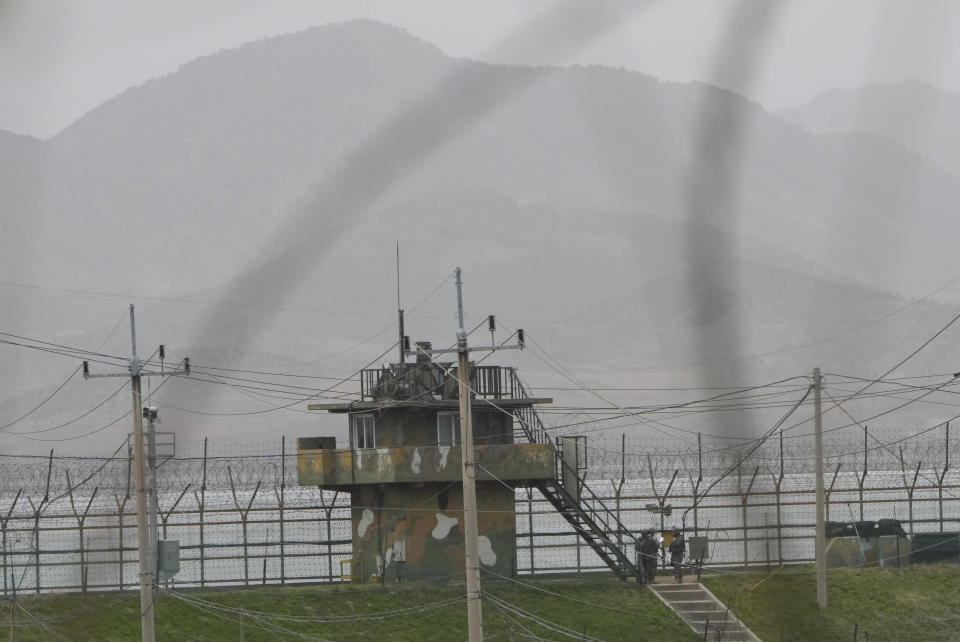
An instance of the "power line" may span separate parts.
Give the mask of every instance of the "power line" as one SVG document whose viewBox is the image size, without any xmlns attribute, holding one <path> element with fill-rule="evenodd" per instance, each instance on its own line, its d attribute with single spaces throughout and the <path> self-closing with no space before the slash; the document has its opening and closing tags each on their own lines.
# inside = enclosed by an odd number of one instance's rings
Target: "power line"
<svg viewBox="0 0 960 642">
<path fill-rule="evenodd" d="M 0 431 L 3 431 L 19 422 L 34 413 L 46 404 L 64 388 L 82 368 L 82 364 L 69 374 L 67 378 L 49 395 L 28 411 L 16 419 L 1 426 L 0 427 Z"/>
<path fill-rule="evenodd" d="M 100 408 L 116 396 L 125 388 L 126 384 L 121 384 L 116 390 L 95 406 L 82 414 L 70 420 L 57 425 L 40 429 L 20 432 L 10 432 L 6 434 L 17 435 L 38 434 L 53 431 L 71 424 L 84 418 Z"/>
<path fill-rule="evenodd" d="M 237 413 L 229 413 L 233 416 L 244 416 L 264 414 L 278 410 L 291 410 L 293 406 L 315 399 L 319 398 L 323 395 L 330 392 L 340 385 L 359 375 L 362 371 L 378 361 L 397 346 L 399 342 L 395 342 L 376 357 L 361 368 L 347 377 L 342 378 L 335 384 L 314 394 L 291 401 L 289 404 L 276 404 L 260 399 L 261 402 L 274 407 L 267 409 Z M 223 384 L 235 389 L 243 394 L 248 394 L 239 387 L 228 382 L 222 382 Z M 294 413 L 299 410 L 293 409 Z M 310 411 L 298 411 L 300 412 L 308 412 Z"/>
<path fill-rule="evenodd" d="M 23 341 L 27 341 L 44 346 L 57 349 L 68 352 L 111 359 L 118 361 L 125 362 L 127 358 L 114 355 L 107 354 L 92 350 L 68 346 L 51 342 L 44 341 L 10 333 L 0 331 L 0 336 L 9 337 Z M 29 348 L 35 346 L 25 346 Z"/>
</svg>

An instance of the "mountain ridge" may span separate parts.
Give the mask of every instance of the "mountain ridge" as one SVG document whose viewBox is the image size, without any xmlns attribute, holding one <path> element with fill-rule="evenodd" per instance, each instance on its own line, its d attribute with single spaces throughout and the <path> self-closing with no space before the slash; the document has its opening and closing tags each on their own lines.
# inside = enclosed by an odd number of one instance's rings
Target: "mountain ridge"
<svg viewBox="0 0 960 642">
<path fill-rule="evenodd" d="M 43 286 L 145 294 L 146 343 L 156 338 L 230 367 L 289 362 L 306 369 L 326 355 L 347 372 L 367 363 L 349 347 L 361 344 L 388 350 L 396 296 L 395 242 L 401 245 L 404 298 L 411 334 L 426 339 L 450 335 L 451 291 L 430 289 L 456 265 L 464 265 L 471 311 L 536 321 L 530 331 L 568 352 L 579 369 L 598 371 L 614 348 L 635 356 L 610 368 L 638 370 L 662 349 L 685 364 L 696 361 L 690 309 L 680 325 L 678 307 L 699 296 L 713 297 L 732 319 L 726 330 L 705 330 L 716 350 L 703 358 L 736 362 L 719 373 L 748 372 L 759 379 L 783 371 L 806 370 L 805 352 L 763 356 L 749 363 L 720 349 L 771 352 L 818 339 L 812 331 L 749 330 L 774 313 L 821 308 L 862 318 L 855 301 L 879 288 L 897 295 L 873 311 L 880 316 L 946 280 L 953 269 L 952 241 L 960 232 L 950 205 L 960 199 L 960 179 L 894 142 L 861 132 L 813 135 L 737 94 L 702 84 L 664 82 L 633 72 L 594 67 L 526 68 L 453 59 L 398 29 L 366 24 L 320 28 L 219 52 L 121 94 L 46 142 L 0 137 L 0 182 L 15 180 L 3 210 L 0 272 L 6 280 Z M 75 333 L 85 345 L 96 345 L 122 311 L 116 299 L 23 290 L 0 310 L 0 326 Z M 880 349 L 881 332 L 812 355 L 853 364 L 890 357 L 930 329 L 918 322 Z M 631 314 L 665 329 L 653 343 L 633 329 L 577 335 L 549 331 L 551 320 L 605 320 Z M 723 271 L 699 283 L 692 266 L 717 258 L 756 261 L 748 272 Z M 845 296 L 820 296 L 827 286 L 798 286 L 801 280 L 778 269 L 840 283 Z M 253 268 L 296 253 L 296 269 L 258 272 Z M 676 372 L 692 377 L 718 372 L 689 365 Z M 26 359 L 3 365 L 9 378 L 28 363 Z M 163 303 L 163 299 L 203 299 L 205 304 Z M 54 371 L 44 366 L 31 373 L 38 381 Z"/>
<path fill-rule="evenodd" d="M 960 93 L 939 88 L 921 80 L 908 79 L 895 83 L 875 83 L 853 88 L 827 90 L 798 106 L 776 112 L 778 116 L 816 133 L 860 131 L 884 137 L 902 144 L 919 154 L 937 163 L 956 175 L 960 175 L 960 152 L 956 151 L 960 140 L 960 127 L 953 116 L 960 110 Z"/>
</svg>

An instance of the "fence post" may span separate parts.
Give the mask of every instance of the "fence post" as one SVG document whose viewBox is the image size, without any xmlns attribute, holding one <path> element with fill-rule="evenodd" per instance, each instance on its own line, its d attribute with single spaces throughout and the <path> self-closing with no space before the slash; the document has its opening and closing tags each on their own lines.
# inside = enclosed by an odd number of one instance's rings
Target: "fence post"
<svg viewBox="0 0 960 642">
<path fill-rule="evenodd" d="M 533 489 L 528 486 L 527 490 L 528 525 L 530 570 L 531 575 L 535 575 L 534 535 L 533 516 Z"/>
<path fill-rule="evenodd" d="M 747 517 L 749 497 L 753 485 L 759 471 L 759 466 L 756 466 L 749 483 L 745 491 L 742 490 L 741 481 L 741 467 L 737 466 L 738 476 L 738 493 L 741 499 L 742 522 L 743 534 L 743 564 L 745 568 L 748 566 L 749 554 L 748 522 Z"/>
<path fill-rule="evenodd" d="M 574 534 L 576 545 L 576 571 L 578 575 L 582 573 L 581 562 L 581 539 L 578 532 L 575 532 Z"/>
<path fill-rule="evenodd" d="M 2 518 L 2 546 L 4 582 L 4 594 L 6 595 L 9 589 L 7 583 L 8 557 L 7 525 L 22 493 L 22 488 L 20 488 L 17 493 L 5 517 Z"/>
<path fill-rule="evenodd" d="M 332 546 L 332 511 L 335 506 L 340 491 L 334 491 L 333 499 L 328 507 L 324 499 L 323 491 L 321 488 L 320 495 L 321 506 L 326 518 L 326 539 L 327 555 L 328 581 L 332 583 L 334 580 L 334 569 L 332 559 L 333 555 Z M 352 538 L 352 519 L 350 529 Z"/>
<path fill-rule="evenodd" d="M 842 465 L 842 462 L 838 462 L 835 468 L 829 487 L 825 492 L 825 521 L 829 521 L 830 517 L 830 496 L 834 487 L 839 471 Z"/>
<path fill-rule="evenodd" d="M 691 479 L 691 484 L 693 492 L 693 510 L 694 532 L 695 536 L 699 536 L 698 508 L 699 506 L 699 487 L 703 479 L 702 452 L 702 434 L 698 433 L 697 437 L 698 453 L 698 475 L 695 485 Z"/>
<path fill-rule="evenodd" d="M 940 532 L 944 531 L 943 491 L 944 480 L 949 468 L 949 456 L 950 438 L 949 434 L 950 424 L 948 420 L 945 425 L 945 438 L 944 461 L 944 466 L 941 473 L 937 475 L 938 489 L 939 517 Z"/>
<path fill-rule="evenodd" d="M 167 531 L 168 521 L 174 511 L 191 487 L 191 483 L 188 482 L 183 491 L 179 495 L 175 501 L 167 511 L 165 512 L 161 510 L 159 512 L 162 524 L 162 530 L 163 538 L 167 539 Z"/>
<path fill-rule="evenodd" d="M 204 521 L 205 499 L 205 493 L 207 486 L 207 466 L 208 442 L 205 436 L 203 446 L 202 473 L 202 481 L 199 498 L 197 498 L 199 514 L 199 537 L 200 547 L 199 551 L 200 565 L 200 581 L 201 587 L 205 586 L 205 540 Z"/>
<path fill-rule="evenodd" d="M 183 491 L 179 495 L 170 508 L 165 513 L 159 506 L 159 499 L 157 505 L 158 514 L 162 523 L 162 535 L 163 539 L 167 540 L 167 533 L 168 521 L 174 511 L 188 491 L 192 484 L 188 482 Z M 176 580 L 171 579 L 164 582 L 166 583 L 175 582 Z"/>
<path fill-rule="evenodd" d="M 777 546 L 777 552 L 778 566 L 783 566 L 782 538 L 781 491 L 783 476 L 782 467 L 779 476 L 775 474 L 771 473 L 771 477 L 774 485 L 775 501 L 775 510 Z"/>
<path fill-rule="evenodd" d="M 860 521 L 864 521 L 864 486 L 868 471 L 868 426 L 864 425 L 863 429 L 864 433 L 863 464 L 863 475 L 857 474 L 859 502 L 859 509 Z"/>
<path fill-rule="evenodd" d="M 618 525 L 617 532 L 617 539 L 618 547 L 622 552 L 623 548 L 623 534 L 622 530 L 621 497 L 622 491 L 625 481 L 625 433 L 622 433 L 621 448 L 621 473 L 619 481 L 619 486 L 612 478 L 610 481 L 614 491 L 615 496 L 616 516 Z"/>
<path fill-rule="evenodd" d="M 32 498 L 28 497 L 27 500 L 31 507 L 34 524 L 32 535 L 34 551 L 35 571 L 35 593 L 40 594 L 40 562 L 39 557 L 40 553 L 39 542 L 39 524 L 40 516 L 44 502 L 42 499 L 39 505 L 34 505 Z"/>
<path fill-rule="evenodd" d="M 766 559 L 766 570 L 768 574 L 770 571 L 770 543 L 768 521 L 768 513 L 766 510 L 764 513 L 764 529 L 765 537 Z"/>
<path fill-rule="evenodd" d="M 65 471 L 67 483 L 68 493 L 71 509 L 78 523 L 79 537 L 80 570 L 81 582 L 81 592 L 87 593 L 87 576 L 86 557 L 84 531 L 85 521 L 99 488 L 95 487 L 84 509 L 82 516 L 76 510 L 74 493 L 75 487 L 72 486 L 70 478 L 69 471 Z"/>
<path fill-rule="evenodd" d="M 688 478 L 691 490 L 692 496 L 693 523 L 694 535 L 699 536 L 698 527 L 698 492 L 701 481 L 700 479 L 694 480 L 693 475 L 688 475 Z M 685 528 L 686 524 L 681 525 Z"/>
<path fill-rule="evenodd" d="M 261 481 L 258 481 L 247 505 L 245 509 L 241 508 L 236 493 L 236 488 L 230 465 L 227 466 L 233 500 L 241 519 L 244 568 L 244 584 L 249 586 L 248 527 L 248 515 L 257 494 L 261 485 Z"/>
<path fill-rule="evenodd" d="M 16 642 L 17 637 L 16 622 L 16 585 L 13 572 L 10 572 L 10 582 L 12 589 L 12 595 L 10 596 L 9 609 L 10 631 L 10 642 Z M 6 577 L 3 578 L 6 584 Z"/>
<path fill-rule="evenodd" d="M 285 565 L 285 498 L 285 468 L 286 455 L 285 444 L 285 436 L 283 434 L 281 444 L 281 472 L 280 489 L 278 498 L 279 510 L 280 550 L 280 578 L 281 584 L 286 584 Z"/>
<path fill-rule="evenodd" d="M 117 507 L 118 519 L 118 590 L 122 591 L 124 587 L 124 519 L 125 505 L 129 498 L 128 496 L 125 496 L 122 503 L 117 495 L 114 495 L 114 500 Z"/>
<path fill-rule="evenodd" d="M 922 463 L 918 461 L 916 469 L 911 483 L 908 484 L 905 464 L 905 460 L 903 456 L 903 447 L 901 443 L 899 447 L 899 456 L 904 484 L 907 493 L 908 501 L 908 508 L 910 527 L 910 534 L 914 535 L 913 512 L 913 500 L 917 477 Z"/>
<path fill-rule="evenodd" d="M 39 524 L 44 508 L 49 501 L 49 490 L 52 473 L 52 463 L 54 451 L 55 450 L 51 449 L 48 458 L 48 463 L 44 495 L 38 505 L 35 506 L 30 498 L 28 499 L 34 512 L 34 529 L 33 529 L 35 553 L 35 593 L 39 594 L 41 589 L 40 568 L 40 557 L 41 553 L 40 542 L 40 533 Z"/>
</svg>

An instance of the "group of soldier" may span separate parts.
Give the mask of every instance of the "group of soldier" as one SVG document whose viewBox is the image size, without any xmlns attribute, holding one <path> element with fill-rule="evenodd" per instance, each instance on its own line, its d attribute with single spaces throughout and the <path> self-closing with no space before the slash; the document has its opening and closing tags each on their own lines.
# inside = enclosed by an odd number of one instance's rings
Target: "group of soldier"
<svg viewBox="0 0 960 642">
<path fill-rule="evenodd" d="M 661 538 L 656 535 L 653 529 L 645 529 L 635 544 L 637 559 L 638 581 L 645 584 L 655 582 L 658 561 L 662 550 L 669 553 L 675 581 L 681 584 L 683 575 L 683 561 L 686 550 L 685 542 L 682 532 L 679 528 L 673 528 L 673 538 L 667 547 L 662 547 Z"/>
</svg>

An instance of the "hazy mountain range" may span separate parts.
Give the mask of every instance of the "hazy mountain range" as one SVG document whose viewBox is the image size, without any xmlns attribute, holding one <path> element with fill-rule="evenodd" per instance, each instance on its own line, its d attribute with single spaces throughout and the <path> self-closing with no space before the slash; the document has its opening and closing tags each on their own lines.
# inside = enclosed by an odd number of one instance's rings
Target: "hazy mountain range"
<svg viewBox="0 0 960 642">
<path fill-rule="evenodd" d="M 144 296 L 143 345 L 162 341 L 213 366 L 276 365 L 273 370 L 344 374 L 372 359 L 394 339 L 387 330 L 359 349 L 348 350 L 390 324 L 396 307 L 395 242 L 400 241 L 402 306 L 411 308 L 459 264 L 466 270 L 468 312 L 475 324 L 490 311 L 500 314 L 509 328 L 523 323 L 541 346 L 595 385 L 620 381 L 643 385 L 717 380 L 754 383 L 808 372 L 815 364 L 834 371 L 879 374 L 949 319 L 951 308 L 928 300 L 889 315 L 954 278 L 953 244 L 960 237 L 958 157 L 946 140 L 922 135 L 908 113 L 936 108 L 948 119 L 953 94 L 911 84 L 828 93 L 797 109 L 772 115 L 740 95 L 699 83 L 672 84 L 632 72 L 595 67 L 537 68 L 499 66 L 449 58 L 433 46 L 383 24 L 360 20 L 267 39 L 202 58 L 116 96 L 46 141 L 0 132 L 0 191 L 3 195 L 2 326 L 25 335 L 95 348 L 125 310 L 128 298 L 63 292 L 69 290 Z M 12 416 L 50 391 L 65 362 L 10 348 L 0 364 L 9 392 L 0 406 L 0 417 Z M 453 292 L 449 283 L 410 318 L 407 328 L 415 338 L 453 339 Z M 302 270 L 247 280 L 243 272 L 286 248 L 309 255 Z M 915 372 L 953 372 L 959 355 L 949 346 L 910 363 Z M 233 425 L 170 411 L 192 434 L 227 434 Z M 170 403 L 215 404 L 216 393 L 174 383 Z M 537 381 L 558 381 L 558 375 L 532 357 L 509 356 Z M 702 293 L 691 265 L 719 274 L 730 291 Z M 61 417 L 94 398 L 70 385 L 68 403 L 50 405 Z M 244 419 L 246 435 L 278 430 L 273 414 Z M 706 320 L 691 310 L 707 294 L 721 302 Z M 112 355 L 128 352 L 123 326 L 106 343 Z M 203 321 L 212 309 L 227 310 L 213 333 Z M 111 445 L 127 428 L 118 425 L 97 435 Z M 696 206 L 709 214 L 694 221 L 686 216 Z M 957 300 L 949 287 L 937 296 Z"/>
<path fill-rule="evenodd" d="M 960 124 L 956 115 L 960 112 L 960 94 L 934 87 L 921 81 L 909 80 L 894 84 L 875 84 L 853 89 L 833 89 L 822 93 L 803 105 L 776 113 L 783 118 L 816 133 L 847 132 L 860 132 L 872 134 L 904 145 L 955 174 L 960 175 Z"/>
</svg>

